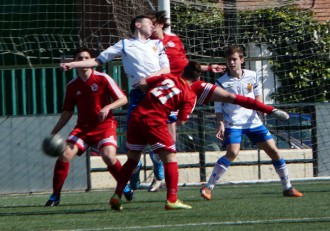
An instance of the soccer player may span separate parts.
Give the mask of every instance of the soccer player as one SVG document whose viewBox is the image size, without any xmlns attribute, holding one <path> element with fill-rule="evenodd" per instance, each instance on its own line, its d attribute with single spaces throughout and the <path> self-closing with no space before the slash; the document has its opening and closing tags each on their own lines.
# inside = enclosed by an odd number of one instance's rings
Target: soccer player
<svg viewBox="0 0 330 231">
<path fill-rule="evenodd" d="M 121 56 L 125 72 L 128 78 L 130 87 L 132 89 L 129 94 L 129 100 L 128 119 L 131 112 L 138 104 L 141 100 L 144 94 L 140 89 L 135 89 L 135 85 L 141 78 L 145 78 L 149 76 L 156 76 L 170 72 L 169 61 L 165 53 L 163 43 L 159 40 L 153 40 L 149 39 L 153 31 L 154 27 L 151 20 L 148 16 L 143 15 L 135 17 L 131 22 L 130 27 L 133 36 L 129 39 L 123 39 L 118 42 L 101 53 L 97 58 L 78 62 L 65 63 L 61 65 L 62 69 L 67 70 L 74 68 L 85 67 L 94 67 L 110 61 L 116 57 Z M 139 182 L 137 179 L 134 183 L 131 182 L 130 187 L 125 188 L 125 195 L 127 200 L 132 200 L 134 195 L 134 191 L 139 186 Z M 151 154 L 151 157 L 154 163 L 159 163 L 154 161 Z"/>
<path fill-rule="evenodd" d="M 271 159 L 274 167 L 281 180 L 284 196 L 293 197 L 300 197 L 304 194 L 293 188 L 290 182 L 289 175 L 285 160 L 281 156 L 271 135 L 267 128 L 265 127 L 255 111 L 249 110 L 234 104 L 219 102 L 215 102 L 215 111 L 219 128 L 217 138 L 223 141 L 226 148 L 226 154 L 219 158 L 206 185 L 201 188 L 201 196 L 209 201 L 212 197 L 212 191 L 217 183 L 226 172 L 239 153 L 242 134 L 246 134 L 252 141 L 257 144 L 259 148 L 263 149 Z M 217 80 L 216 83 L 219 87 L 223 88 L 232 93 L 239 94 L 253 98 L 259 101 L 262 99 L 261 92 L 261 88 L 257 77 L 256 72 L 250 70 L 242 69 L 242 65 L 244 61 L 243 51 L 240 46 L 234 45 L 228 48 L 225 53 L 229 72 Z"/>
<path fill-rule="evenodd" d="M 189 61 L 186 55 L 185 49 L 181 40 L 177 35 L 173 33 L 169 33 L 165 32 L 170 26 L 169 19 L 166 15 L 166 11 L 158 11 L 150 14 L 151 20 L 153 21 L 154 29 L 151 38 L 156 39 L 160 39 L 164 45 L 166 54 L 167 54 L 170 64 L 171 73 L 179 77 L 180 77 L 185 67 Z M 214 64 L 210 65 L 200 65 L 203 72 L 209 71 L 215 73 L 223 73 L 227 67 L 223 65 Z"/>
<path fill-rule="evenodd" d="M 77 155 L 82 155 L 88 146 L 97 145 L 99 152 L 109 171 L 117 181 L 119 172 L 121 168 L 121 164 L 116 157 L 117 144 L 116 131 L 117 123 L 112 112 L 115 109 L 127 104 L 127 98 L 123 92 L 111 77 L 104 73 L 97 72 L 91 68 L 77 68 L 77 77 L 70 81 L 66 87 L 66 92 L 64 101 L 63 110 L 57 123 L 50 134 L 57 134 L 67 123 L 73 115 L 75 105 L 78 112 L 77 124 L 69 135 L 66 141 L 67 143 L 65 151 L 58 158 L 54 167 L 53 186 L 53 193 L 44 206 L 56 206 L 60 203 L 61 191 L 68 174 L 71 160 Z M 74 53 L 74 57 L 76 61 L 82 60 L 87 61 L 92 59 L 92 53 L 86 48 L 77 48 Z"/>
<path fill-rule="evenodd" d="M 185 204 L 177 198 L 179 174 L 174 141 L 169 133 L 167 124 L 168 116 L 171 111 L 178 111 L 177 121 L 178 125 L 182 125 L 187 121 L 190 114 L 193 110 L 196 102 L 196 95 L 190 88 L 191 83 L 199 77 L 201 71 L 199 63 L 193 62 L 189 62 L 185 68 L 181 79 L 171 74 L 148 78 L 144 80 L 150 88 L 146 95 L 132 113 L 128 126 L 127 137 L 128 159 L 122 168 L 115 192 L 109 202 L 113 210 L 122 210 L 122 206 L 121 197 L 125 186 L 130 178 L 133 171 L 136 167 L 141 157 L 142 150 L 148 143 L 156 154 L 157 153 L 163 162 L 165 170 L 165 179 L 167 190 L 167 201 L 165 205 L 165 209 L 191 209 L 191 206 Z"/>
</svg>

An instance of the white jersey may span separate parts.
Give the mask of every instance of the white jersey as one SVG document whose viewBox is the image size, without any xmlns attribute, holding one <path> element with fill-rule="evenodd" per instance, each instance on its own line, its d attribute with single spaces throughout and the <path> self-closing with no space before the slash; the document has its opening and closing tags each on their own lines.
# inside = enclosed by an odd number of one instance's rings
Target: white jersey
<svg viewBox="0 0 330 231">
<path fill-rule="evenodd" d="M 122 59 L 123 65 L 125 72 L 129 79 L 129 86 L 131 87 L 141 79 L 147 77 L 153 73 L 157 72 L 162 68 L 169 67 L 169 61 L 167 56 L 165 53 L 164 46 L 160 40 L 151 40 L 149 39 L 143 42 L 134 38 L 128 39 L 123 39 L 118 42 L 114 45 L 108 48 L 100 54 L 97 58 L 98 62 L 104 63 L 112 60 L 116 57 L 120 56 Z"/>
<path fill-rule="evenodd" d="M 232 128 L 241 129 L 252 128 L 260 126 L 263 124 L 259 118 L 256 111 L 242 107 L 238 105 L 228 103 L 216 102 L 214 105 L 215 109 L 215 113 L 222 113 L 224 116 L 224 122 L 225 128 Z M 261 95 L 261 87 L 259 81 L 257 77 L 256 72 L 249 70 L 244 69 L 241 79 L 231 77 L 228 73 L 216 80 L 216 85 L 221 87 L 230 92 L 235 94 L 239 94 L 247 97 L 254 98 L 257 96 Z"/>
</svg>

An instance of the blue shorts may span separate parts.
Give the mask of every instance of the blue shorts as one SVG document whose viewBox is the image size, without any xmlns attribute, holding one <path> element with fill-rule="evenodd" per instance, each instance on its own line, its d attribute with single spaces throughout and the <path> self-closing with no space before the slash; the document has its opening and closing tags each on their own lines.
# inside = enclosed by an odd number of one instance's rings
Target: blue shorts
<svg viewBox="0 0 330 231">
<path fill-rule="evenodd" d="M 263 125 L 261 125 L 261 126 L 253 128 L 243 129 L 237 129 L 227 128 L 225 129 L 224 140 L 224 145 L 237 143 L 241 143 L 243 134 L 247 135 L 251 141 L 255 144 L 266 141 L 272 139 L 272 136 L 268 129 Z"/>
</svg>

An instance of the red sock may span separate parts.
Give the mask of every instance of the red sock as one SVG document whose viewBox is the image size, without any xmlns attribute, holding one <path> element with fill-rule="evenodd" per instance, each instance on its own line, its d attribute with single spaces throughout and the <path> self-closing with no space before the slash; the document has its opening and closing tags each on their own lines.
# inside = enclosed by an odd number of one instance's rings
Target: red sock
<svg viewBox="0 0 330 231">
<path fill-rule="evenodd" d="M 115 192 L 119 197 L 121 197 L 124 189 L 126 186 L 132 175 L 134 170 L 138 164 L 138 161 L 132 160 L 133 159 L 128 159 L 124 165 L 122 167 L 120 171 Z"/>
<path fill-rule="evenodd" d="M 120 170 L 121 170 L 122 166 L 119 160 L 117 159 L 116 158 L 116 163 L 114 165 L 108 166 L 108 171 L 110 172 L 117 182 L 118 182 Z"/>
<path fill-rule="evenodd" d="M 274 107 L 267 105 L 255 99 L 241 95 L 237 94 L 235 99 L 233 103 L 241 106 L 246 108 L 262 112 L 267 114 L 271 114 L 274 108 Z"/>
<path fill-rule="evenodd" d="M 54 168 L 53 185 L 53 194 L 60 196 L 62 188 L 63 185 L 68 175 L 69 169 L 70 167 L 70 163 L 63 162 L 59 160 L 57 160 Z"/>
<path fill-rule="evenodd" d="M 178 165 L 176 162 L 172 162 L 164 164 L 165 176 L 166 185 L 167 189 L 167 200 L 172 203 L 176 202 L 177 201 L 178 183 L 179 178 Z"/>
</svg>

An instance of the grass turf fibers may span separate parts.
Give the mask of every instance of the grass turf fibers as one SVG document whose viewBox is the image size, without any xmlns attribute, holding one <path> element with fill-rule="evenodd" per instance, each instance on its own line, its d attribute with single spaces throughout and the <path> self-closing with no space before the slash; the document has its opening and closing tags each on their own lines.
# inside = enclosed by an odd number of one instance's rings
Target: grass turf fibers
<svg viewBox="0 0 330 231">
<path fill-rule="evenodd" d="M 199 191 L 200 187 L 181 187 L 179 193 L 179 199 L 192 206 L 191 210 L 166 211 L 164 207 L 166 199 L 166 191 L 162 190 L 156 193 L 150 193 L 145 190 L 138 190 L 135 199 L 127 203 L 123 197 L 124 210 L 120 212 L 111 210 L 108 202 L 114 191 L 74 192 L 62 193 L 61 204 L 56 207 L 43 207 L 49 195 L 45 194 L 19 195 L 1 195 L 0 200 L 0 230 L 126 230 L 220 230 L 327 230 L 330 224 L 330 185 L 328 181 L 311 181 L 309 182 L 294 182 L 294 186 L 300 191 L 304 193 L 304 197 L 298 198 L 287 198 L 282 196 L 280 183 L 233 185 L 225 185 L 217 186 L 213 192 L 213 197 L 211 201 L 202 200 Z"/>
</svg>

